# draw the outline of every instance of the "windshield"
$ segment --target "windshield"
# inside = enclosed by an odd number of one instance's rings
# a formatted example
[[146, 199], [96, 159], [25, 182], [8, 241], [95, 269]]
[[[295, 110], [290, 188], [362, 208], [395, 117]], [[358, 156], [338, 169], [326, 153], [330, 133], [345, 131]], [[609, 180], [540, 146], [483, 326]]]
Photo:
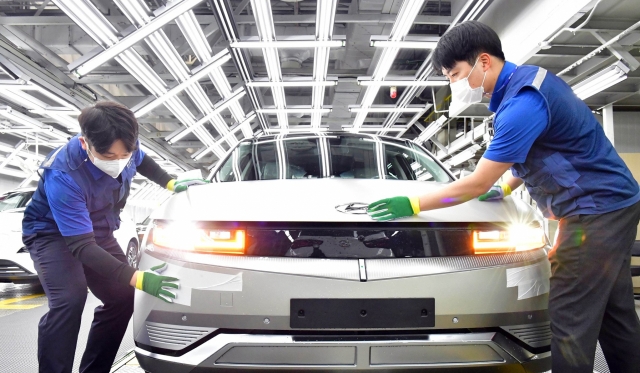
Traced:
[[390, 179], [447, 182], [452, 180], [445, 170], [427, 153], [419, 147], [408, 141], [369, 136], [348, 135], [300, 136], [290, 135], [285, 138], [265, 138], [242, 142], [225, 161], [215, 176], [216, 180], [223, 182], [282, 179], [337, 178], [368, 179]]
[[0, 196], [0, 212], [2, 211], [25, 207], [27, 203], [28, 203], [33, 192], [26, 192], [24, 193], [10, 193]]

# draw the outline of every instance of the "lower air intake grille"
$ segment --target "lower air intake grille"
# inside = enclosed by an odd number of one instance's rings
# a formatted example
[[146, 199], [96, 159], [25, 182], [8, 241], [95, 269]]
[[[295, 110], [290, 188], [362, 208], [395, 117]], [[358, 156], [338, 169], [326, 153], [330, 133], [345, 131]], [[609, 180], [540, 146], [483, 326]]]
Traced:
[[544, 347], [550, 345], [551, 335], [550, 324], [547, 322], [543, 323], [528, 325], [521, 325], [501, 327], [506, 331], [531, 347]]
[[198, 327], [156, 323], [150, 322], [146, 322], [146, 326], [148, 334], [150, 345], [154, 347], [158, 347], [173, 350], [179, 350], [188, 346], [215, 330], [215, 328]]
[[7, 260], [0, 260], [0, 276], [16, 276], [27, 275], [32, 274], [26, 270], [22, 267], [11, 261]]

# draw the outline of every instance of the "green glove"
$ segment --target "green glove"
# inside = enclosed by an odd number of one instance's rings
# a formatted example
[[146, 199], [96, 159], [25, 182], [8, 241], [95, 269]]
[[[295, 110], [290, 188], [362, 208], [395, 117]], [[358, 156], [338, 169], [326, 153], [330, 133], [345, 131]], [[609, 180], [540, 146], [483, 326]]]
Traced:
[[209, 182], [208, 180], [196, 178], [197, 179], [173, 180], [169, 181], [167, 185], [167, 189], [174, 192], [179, 193], [184, 191], [188, 189], [192, 185], [199, 185], [208, 184]]
[[511, 187], [505, 183], [497, 184], [492, 187], [488, 192], [478, 197], [478, 201], [486, 201], [499, 200], [511, 194]]
[[138, 272], [136, 283], [136, 289], [141, 290], [147, 293], [163, 300], [169, 303], [173, 303], [173, 299], [178, 295], [169, 289], [179, 289], [179, 283], [177, 278], [164, 276], [159, 275], [167, 268], [167, 263], [163, 263], [153, 267], [148, 271], [142, 272]]
[[402, 196], [384, 199], [383, 199], [370, 204], [367, 210], [368, 214], [375, 220], [380, 221], [386, 221], [400, 218], [414, 215], [420, 212], [419, 201], [419, 197], [407, 197]]

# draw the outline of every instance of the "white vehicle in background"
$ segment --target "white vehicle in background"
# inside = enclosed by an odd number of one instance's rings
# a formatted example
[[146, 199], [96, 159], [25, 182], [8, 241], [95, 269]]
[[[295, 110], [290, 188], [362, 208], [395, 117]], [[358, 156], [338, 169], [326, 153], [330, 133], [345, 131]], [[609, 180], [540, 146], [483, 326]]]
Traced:
[[[31, 199], [36, 189], [32, 187], [16, 189], [0, 195], [0, 283], [5, 282], [21, 283], [38, 282], [38, 277], [33, 262], [22, 241], [22, 222], [24, 211]], [[139, 257], [139, 244], [135, 224], [124, 212], [121, 216], [122, 222], [119, 230], [115, 231], [114, 235], [127, 257], [129, 264], [136, 267]]]

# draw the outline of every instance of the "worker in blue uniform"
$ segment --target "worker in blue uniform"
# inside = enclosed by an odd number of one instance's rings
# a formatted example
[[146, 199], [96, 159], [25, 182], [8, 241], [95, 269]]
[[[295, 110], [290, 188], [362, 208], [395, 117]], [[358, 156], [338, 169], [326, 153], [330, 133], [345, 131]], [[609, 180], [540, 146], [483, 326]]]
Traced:
[[[477, 197], [484, 201], [503, 198], [523, 183], [545, 216], [559, 221], [559, 234], [550, 255], [552, 274], [550, 279], [549, 312], [552, 333], [551, 354], [553, 372], [593, 372], [596, 341], [599, 340], [611, 372], [640, 372], [640, 322], [635, 311], [630, 266], [630, 254], [640, 217], [640, 192], [638, 184], [607, 138], [588, 106], [581, 101], [564, 81], [545, 69], [534, 66], [518, 66], [505, 60], [498, 35], [490, 27], [475, 21], [467, 21], [455, 27], [441, 38], [432, 55], [433, 66], [449, 78], [452, 93], [451, 116], [455, 116], [471, 104], [479, 102], [483, 96], [490, 97], [489, 111], [494, 112], [494, 137], [472, 174], [429, 194], [388, 198], [369, 204], [369, 212], [374, 219], [384, 221], [413, 215], [423, 211], [453, 206]], [[503, 184], [491, 186], [510, 168], [512, 174]]]
[[84, 108], [78, 119], [82, 133], [48, 155], [40, 166], [41, 178], [31, 201], [25, 211], [23, 221], [23, 240], [31, 256], [48, 300], [49, 310], [40, 320], [38, 335], [38, 351], [39, 371], [49, 373], [71, 372], [82, 314], [87, 296], [87, 287], [104, 304], [96, 308], [86, 348], [80, 364], [80, 372], [109, 372], [133, 311], [134, 287], [169, 302], [175, 297], [174, 289], [178, 288], [178, 279], [159, 275], [165, 264], [154, 271], [141, 272], [128, 265], [126, 257], [113, 235], [120, 225], [119, 215], [126, 202], [134, 175], [139, 172], [151, 180], [174, 191], [184, 191], [189, 185], [206, 183], [203, 179], [177, 182], [140, 149], [138, 138], [138, 123], [133, 113], [126, 107], [113, 102], [99, 102], [95, 106]]

